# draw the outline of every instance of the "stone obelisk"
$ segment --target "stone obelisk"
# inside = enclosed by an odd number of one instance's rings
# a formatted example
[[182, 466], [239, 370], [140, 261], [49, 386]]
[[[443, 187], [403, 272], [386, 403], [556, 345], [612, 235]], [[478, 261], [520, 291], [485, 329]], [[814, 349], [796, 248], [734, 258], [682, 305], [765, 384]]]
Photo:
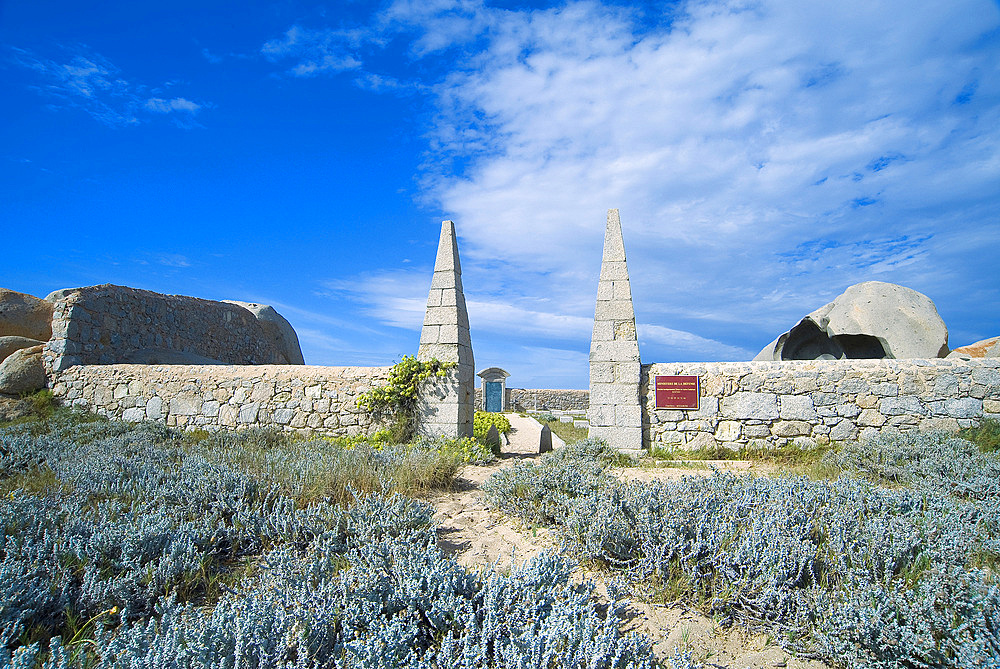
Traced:
[[637, 452], [643, 449], [640, 397], [639, 393], [641, 370], [634, 311], [625, 251], [618, 209], [610, 209], [608, 213], [590, 353], [590, 378], [589, 435], [603, 440], [613, 447], [623, 451]]
[[437, 378], [422, 389], [420, 399], [418, 433], [427, 436], [461, 437], [472, 436], [474, 412], [474, 361], [467, 309], [463, 291], [460, 262], [454, 224], [451, 220], [442, 222], [442, 228], [417, 356], [418, 360], [425, 361], [435, 358], [443, 362], [457, 363], [443, 379]]

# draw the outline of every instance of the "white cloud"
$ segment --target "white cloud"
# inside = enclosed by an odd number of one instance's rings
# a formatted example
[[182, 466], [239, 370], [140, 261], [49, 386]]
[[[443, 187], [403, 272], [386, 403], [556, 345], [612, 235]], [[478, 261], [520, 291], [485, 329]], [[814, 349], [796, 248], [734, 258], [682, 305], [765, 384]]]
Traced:
[[[905, 284], [965, 312], [1000, 301], [994, 258], [1000, 255], [996, 213], [1000, 204], [1000, 9], [990, 0], [800, 2], [796, 0], [701, 0], [636, 7], [607, 6], [596, 0], [572, 0], [548, 9], [499, 9], [479, 0], [396, 0], [364, 30], [289, 33], [271, 46], [273, 58], [294, 58], [303, 75], [330, 70], [324, 58], [352, 58], [356, 84], [374, 90], [430, 91], [437, 113], [426, 129], [425, 199], [457, 222], [471, 323], [487, 350], [506, 332], [508, 349], [524, 352], [527, 342], [569, 351], [575, 338], [588, 338], [607, 208], [620, 208], [645, 360], [748, 358], [779, 333], [853, 283], [873, 279]], [[409, 329], [418, 328], [428, 274], [412, 284], [382, 277], [355, 295], [379, 320]], [[362, 51], [402, 39], [427, 78], [409, 81], [399, 72], [371, 72]]]
[[167, 253], [162, 253], [157, 256], [157, 261], [162, 265], [170, 267], [183, 268], [191, 267], [191, 263], [187, 257], [181, 254]]
[[38, 91], [53, 101], [51, 106], [82, 109], [98, 121], [113, 127], [136, 125], [148, 119], [143, 113], [163, 115], [179, 113], [183, 116], [176, 121], [180, 127], [193, 127], [192, 118], [206, 105], [180, 97], [166, 99], [160, 96], [163, 88], [151, 89], [145, 85], [128, 81], [114, 64], [102, 56], [81, 46], [70, 49], [76, 53], [65, 63], [41, 57], [28, 50], [13, 48], [14, 61], [20, 65], [37, 72], [45, 83], [37, 87]]
[[156, 113], [165, 114], [176, 111], [185, 112], [193, 114], [201, 109], [201, 105], [183, 98], [174, 98], [169, 100], [161, 98], [151, 98], [146, 101], [145, 106], [148, 110]]
[[[439, 114], [430, 137], [435, 156], [427, 163], [447, 165], [430, 179], [437, 198], [459, 227], [467, 273], [499, 257], [507, 266], [512, 299], [568, 290], [564, 277], [579, 277], [575, 305], [593, 299], [606, 208], [620, 206], [639, 319], [685, 332], [704, 326], [704, 340], [727, 342], [729, 355], [760, 347], [789, 323], [858, 280], [877, 279], [906, 284], [935, 296], [934, 281], [956, 258], [943, 247], [944, 236], [971, 235], [997, 224], [984, 202], [1000, 205], [1000, 46], [986, 35], [1000, 25], [996, 4], [981, 0], [951, 3], [869, 2], [812, 3], [774, 0], [755, 3], [690, 2], [671, 24], [640, 26], [623, 11], [592, 2], [573, 2], [548, 10], [504, 11], [473, 2], [438, 2], [421, 11], [411, 2], [396, 3], [388, 13], [415, 30], [414, 53], [464, 57], [436, 86]], [[968, 285], [981, 283], [999, 249], [994, 238], [953, 272]], [[686, 355], [684, 339], [648, 336], [658, 357]], [[460, 162], [470, 166], [457, 177], [451, 169]]]
[[361, 69], [362, 63], [356, 52], [361, 46], [378, 40], [376, 35], [370, 31], [359, 29], [324, 29], [312, 30], [296, 25], [288, 29], [282, 37], [268, 41], [262, 46], [261, 53], [273, 63], [290, 57], [298, 61], [288, 72], [297, 77], [309, 77], [324, 73], [333, 73]]

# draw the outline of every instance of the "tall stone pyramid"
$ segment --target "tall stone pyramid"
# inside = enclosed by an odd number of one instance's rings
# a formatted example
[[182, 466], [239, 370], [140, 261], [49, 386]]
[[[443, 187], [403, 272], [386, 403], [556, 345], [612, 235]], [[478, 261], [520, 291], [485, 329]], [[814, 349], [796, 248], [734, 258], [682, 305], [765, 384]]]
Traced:
[[431, 283], [417, 357], [421, 362], [436, 358], [443, 362], [454, 362], [458, 365], [449, 371], [444, 382], [434, 384], [436, 390], [423, 392], [420, 399], [420, 416], [418, 432], [423, 435], [453, 437], [472, 436], [474, 412], [474, 361], [467, 309], [463, 291], [460, 261], [454, 223], [450, 221], [443, 221], [433, 276]]
[[625, 451], [639, 451], [643, 450], [640, 396], [640, 358], [628, 270], [618, 209], [610, 209], [608, 213], [590, 353], [590, 404], [588, 415], [590, 425], [589, 436], [604, 439], [612, 447]]

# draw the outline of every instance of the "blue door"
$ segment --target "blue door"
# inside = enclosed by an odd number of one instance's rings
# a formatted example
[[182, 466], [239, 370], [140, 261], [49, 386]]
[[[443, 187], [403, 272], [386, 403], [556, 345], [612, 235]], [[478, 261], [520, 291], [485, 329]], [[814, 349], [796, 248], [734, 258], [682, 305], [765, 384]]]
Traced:
[[502, 412], [502, 383], [496, 382], [485, 382], [486, 412]]

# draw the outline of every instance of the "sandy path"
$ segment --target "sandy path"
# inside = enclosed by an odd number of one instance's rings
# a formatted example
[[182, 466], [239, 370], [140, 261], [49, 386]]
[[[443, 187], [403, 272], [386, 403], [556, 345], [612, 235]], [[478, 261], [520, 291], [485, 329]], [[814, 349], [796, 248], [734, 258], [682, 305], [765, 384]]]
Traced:
[[[506, 453], [500, 461], [488, 466], [467, 466], [462, 470], [453, 490], [427, 498], [435, 509], [439, 546], [462, 565], [473, 570], [508, 569], [512, 562], [521, 563], [544, 550], [559, 550], [558, 536], [552, 530], [526, 527], [521, 523], [489, 509], [482, 498], [480, 487], [490, 475], [519, 461], [532, 460], [538, 456], [522, 453]], [[633, 600], [624, 628], [646, 634], [653, 642], [657, 656], [662, 659], [671, 656], [675, 648], [691, 650], [692, 658], [710, 667], [733, 669], [786, 667], [790, 669], [829, 669], [824, 663], [794, 659], [764, 635], [747, 633], [738, 628], [721, 628], [710, 619], [694, 611], [678, 606], [662, 606]], [[698, 467], [690, 469], [623, 469], [615, 472], [624, 479], [648, 480], [676, 478], [686, 475], [711, 475], [711, 469]], [[580, 570], [579, 577], [592, 579], [597, 583], [598, 591], [604, 594], [603, 575]], [[722, 467], [747, 473], [751, 468], [737, 463], [726, 463]]]

